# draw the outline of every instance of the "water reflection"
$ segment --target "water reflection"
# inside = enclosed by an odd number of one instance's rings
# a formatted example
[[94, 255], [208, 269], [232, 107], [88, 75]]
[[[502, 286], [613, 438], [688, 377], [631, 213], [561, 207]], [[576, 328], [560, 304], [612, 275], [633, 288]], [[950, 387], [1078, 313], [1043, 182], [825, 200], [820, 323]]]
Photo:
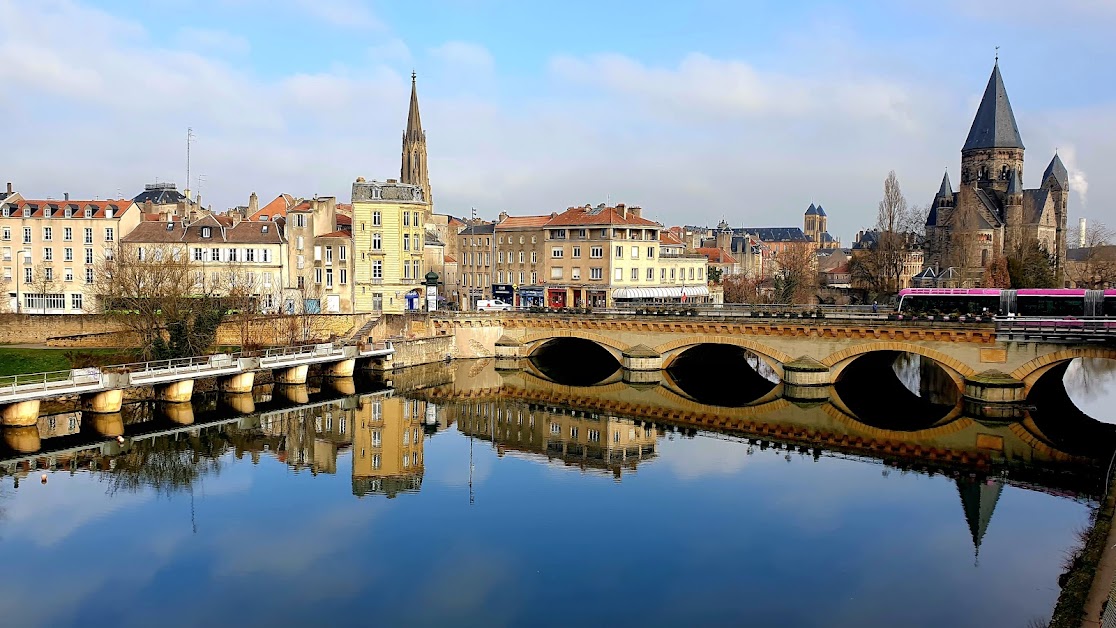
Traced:
[[736, 346], [716, 344], [702, 344], [685, 351], [670, 364], [666, 374], [676, 387], [687, 396], [703, 404], [726, 407], [739, 407], [748, 405], [768, 395], [778, 385], [779, 379], [773, 368], [753, 353]]
[[863, 423], [892, 430], [909, 431], [925, 430], [945, 420], [953, 418], [959, 410], [960, 394], [957, 384], [942, 367], [935, 362], [917, 355], [902, 352], [878, 351], [859, 357], [841, 371], [834, 386], [835, 392], [849, 412]]
[[1116, 418], [1111, 411], [1116, 400], [1116, 360], [1093, 358], [1077, 358], [1068, 363], [1062, 380], [1072, 403], [1085, 414], [1103, 422], [1116, 422]]

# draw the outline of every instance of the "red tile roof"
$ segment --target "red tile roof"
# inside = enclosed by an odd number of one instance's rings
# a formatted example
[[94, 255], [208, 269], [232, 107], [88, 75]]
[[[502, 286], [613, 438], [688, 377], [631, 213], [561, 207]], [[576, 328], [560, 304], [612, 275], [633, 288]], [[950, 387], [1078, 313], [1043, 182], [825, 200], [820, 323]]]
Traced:
[[[337, 213], [335, 216], [337, 226], [338, 225], [352, 225], [352, 217], [345, 214]], [[338, 207], [340, 210], [340, 205]]]
[[335, 231], [325, 234], [318, 236], [324, 238], [342, 238], [351, 239], [352, 237], [351, 232], [342, 230]]
[[124, 199], [118, 200], [46, 200], [24, 199], [12, 204], [15, 208], [13, 217], [22, 217], [25, 208], [31, 208], [30, 218], [65, 218], [65, 208], [70, 208], [72, 212], [72, 218], [84, 218], [86, 208], [91, 208], [93, 212], [93, 218], [105, 218], [105, 210], [111, 208], [114, 213], [114, 217], [119, 217], [135, 205], [133, 201]]
[[277, 217], [281, 216], [285, 216], [288, 209], [294, 202], [294, 198], [288, 194], [281, 194], [273, 200], [257, 210], [255, 213], [249, 216], [249, 220], [255, 221], [259, 221], [261, 216], [267, 216], [267, 220], [273, 220]]
[[[209, 243], [279, 244], [284, 241], [279, 228], [273, 221], [261, 222], [243, 221], [231, 227], [231, 217], [209, 215], [191, 223], [184, 223], [180, 221], [167, 222], [149, 221], [139, 223], [131, 232], [122, 238], [122, 242], [135, 243], [172, 243], [176, 242]], [[210, 237], [206, 238], [202, 236], [202, 227], [211, 227]]]
[[733, 264], [737, 262], [736, 258], [726, 250], [714, 247], [704, 247], [696, 249], [696, 252], [707, 257], [710, 263], [725, 264]]
[[445, 255], [444, 258], [444, 263], [457, 263], [457, 261], [455, 257], [449, 255]]
[[617, 207], [594, 208], [590, 206], [572, 207], [554, 217], [547, 222], [547, 227], [575, 226], [616, 225], [660, 227], [660, 224], [634, 215], [632, 209], [639, 211], [638, 207], [628, 208], [627, 217], [623, 216]]
[[545, 225], [552, 219], [552, 215], [544, 215], [540, 216], [509, 216], [495, 225], [497, 229], [539, 228]]
[[660, 231], [660, 244], [672, 246], [682, 246], [683, 244], [681, 239], [669, 230]]

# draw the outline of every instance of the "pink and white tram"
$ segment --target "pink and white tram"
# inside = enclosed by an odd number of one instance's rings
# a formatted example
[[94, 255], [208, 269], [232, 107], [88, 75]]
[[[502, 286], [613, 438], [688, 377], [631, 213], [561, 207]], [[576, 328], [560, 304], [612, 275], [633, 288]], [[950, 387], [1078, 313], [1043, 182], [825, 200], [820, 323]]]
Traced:
[[991, 315], [1048, 318], [1116, 317], [1116, 290], [1054, 289], [988, 289], [908, 288], [900, 291], [899, 313], [909, 315], [936, 312], [947, 314]]

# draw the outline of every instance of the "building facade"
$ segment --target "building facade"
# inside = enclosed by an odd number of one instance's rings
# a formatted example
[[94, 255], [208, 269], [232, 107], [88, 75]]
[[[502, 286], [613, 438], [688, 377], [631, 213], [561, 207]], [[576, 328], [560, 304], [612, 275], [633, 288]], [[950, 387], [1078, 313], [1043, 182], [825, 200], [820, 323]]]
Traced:
[[69, 200], [44, 200], [24, 199], [13, 192], [0, 207], [0, 262], [4, 271], [0, 277], [8, 296], [4, 304], [12, 312], [48, 314], [75, 314], [101, 311], [95, 286], [97, 269], [107, 257], [111, 258], [119, 240], [142, 220], [139, 207], [131, 200]]
[[478, 300], [492, 298], [491, 290], [493, 271], [495, 228], [494, 223], [480, 223], [470, 225], [458, 233], [458, 292], [461, 309], [475, 309]]
[[352, 233], [337, 229], [336, 197], [321, 197], [295, 203], [284, 211], [278, 222], [282, 225], [288, 244], [288, 278], [287, 292], [284, 297], [284, 311], [288, 313], [353, 313], [353, 274], [354, 270]]
[[352, 492], [360, 498], [370, 494], [381, 494], [391, 498], [401, 493], [417, 492], [421, 487], [424, 470], [424, 425], [428, 412], [434, 412], [435, 408], [424, 401], [392, 396], [362, 396], [354, 413]]
[[421, 187], [390, 179], [386, 182], [358, 180], [352, 186], [355, 291], [353, 298], [356, 312], [401, 313], [422, 308], [421, 283], [426, 271], [424, 266], [425, 223], [429, 208]]

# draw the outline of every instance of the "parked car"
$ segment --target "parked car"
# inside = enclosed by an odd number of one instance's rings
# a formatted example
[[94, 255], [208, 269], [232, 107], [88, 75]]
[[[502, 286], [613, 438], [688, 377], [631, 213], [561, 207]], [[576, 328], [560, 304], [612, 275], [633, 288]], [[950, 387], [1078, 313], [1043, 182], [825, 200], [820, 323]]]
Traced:
[[503, 301], [498, 299], [492, 300], [481, 300], [477, 302], [477, 311], [501, 311], [514, 309], [512, 305]]

